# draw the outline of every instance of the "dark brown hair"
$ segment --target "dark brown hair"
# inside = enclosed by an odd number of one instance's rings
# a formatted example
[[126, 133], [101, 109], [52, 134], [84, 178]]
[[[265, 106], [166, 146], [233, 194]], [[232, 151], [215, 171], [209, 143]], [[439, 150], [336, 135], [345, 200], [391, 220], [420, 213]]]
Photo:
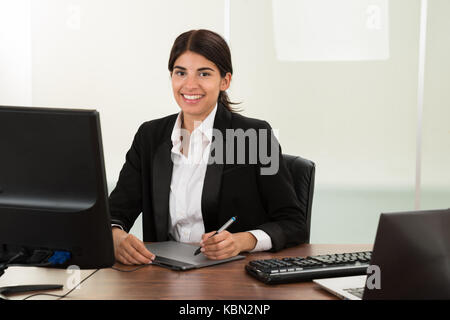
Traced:
[[[212, 31], [203, 29], [193, 30], [183, 33], [176, 38], [172, 47], [169, 59], [168, 66], [169, 70], [172, 74], [175, 61], [181, 55], [187, 51], [191, 51], [201, 55], [215, 64], [218, 68], [222, 79], [228, 73], [233, 74], [233, 69], [231, 59], [231, 53], [228, 45], [224, 39], [218, 34]], [[230, 106], [237, 103], [230, 102], [228, 95], [225, 91], [220, 91], [218, 99], [229, 111], [234, 112], [238, 111]]]

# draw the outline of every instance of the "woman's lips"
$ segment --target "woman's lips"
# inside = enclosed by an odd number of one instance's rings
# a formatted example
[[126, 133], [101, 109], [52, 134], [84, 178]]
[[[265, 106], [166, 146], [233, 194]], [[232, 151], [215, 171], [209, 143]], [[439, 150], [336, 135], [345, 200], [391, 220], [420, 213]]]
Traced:
[[181, 94], [181, 95], [183, 99], [186, 103], [194, 104], [201, 100], [202, 99], [204, 95], [198, 94]]

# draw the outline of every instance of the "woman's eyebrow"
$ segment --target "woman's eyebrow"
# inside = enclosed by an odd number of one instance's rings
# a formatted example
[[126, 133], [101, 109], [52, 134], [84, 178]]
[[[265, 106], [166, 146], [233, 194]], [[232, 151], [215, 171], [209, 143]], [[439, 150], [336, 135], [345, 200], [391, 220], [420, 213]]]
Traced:
[[[206, 70], [210, 71], [215, 72], [215, 70], [209, 67], [203, 67], [196, 70], [199, 71], [206, 71]], [[185, 67], [180, 66], [176, 65], [175, 67], [174, 65], [174, 69], [187, 70]]]

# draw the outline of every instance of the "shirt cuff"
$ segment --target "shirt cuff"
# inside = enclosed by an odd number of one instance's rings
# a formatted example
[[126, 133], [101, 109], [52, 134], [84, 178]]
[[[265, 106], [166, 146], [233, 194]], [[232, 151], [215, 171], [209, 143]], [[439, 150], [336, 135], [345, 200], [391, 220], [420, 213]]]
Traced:
[[250, 233], [256, 238], [257, 242], [254, 249], [249, 252], [254, 252], [270, 250], [272, 247], [272, 242], [270, 236], [265, 232], [261, 230], [251, 230]]
[[111, 224], [111, 227], [118, 227], [122, 230], [125, 231], [123, 227], [121, 225], [117, 224]]

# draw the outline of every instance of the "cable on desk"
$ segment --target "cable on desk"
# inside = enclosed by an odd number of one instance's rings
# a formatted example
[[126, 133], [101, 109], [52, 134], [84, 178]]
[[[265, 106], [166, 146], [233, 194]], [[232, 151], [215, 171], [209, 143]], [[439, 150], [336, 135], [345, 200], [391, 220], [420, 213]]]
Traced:
[[89, 278], [101, 269], [96, 269], [95, 271], [82, 280], [75, 286], [69, 291], [66, 294], [62, 295], [51, 294], [43, 293], [39, 293], [28, 296], [23, 299], [24, 300], [26, 300], [32, 297], [43, 295], [46, 296], [51, 296], [60, 298], [58, 300], [62, 299], [66, 297], [80, 285]]
[[[57, 298], [62, 299], [66, 297], [74, 290], [86, 280], [98, 271], [101, 269], [97, 269], [88, 276], [81, 281], [72, 289], [65, 294], [64, 295], [60, 295], [45, 293], [39, 293], [33, 294], [24, 298], [23, 300], [26, 300], [33, 297], [42, 295], [45, 296], [59, 297]], [[111, 267], [111, 269], [122, 272], [132, 272], [138, 270], [147, 266], [152, 265], [150, 264], [148, 265], [142, 265], [130, 270], [126, 270], [115, 267]]]

